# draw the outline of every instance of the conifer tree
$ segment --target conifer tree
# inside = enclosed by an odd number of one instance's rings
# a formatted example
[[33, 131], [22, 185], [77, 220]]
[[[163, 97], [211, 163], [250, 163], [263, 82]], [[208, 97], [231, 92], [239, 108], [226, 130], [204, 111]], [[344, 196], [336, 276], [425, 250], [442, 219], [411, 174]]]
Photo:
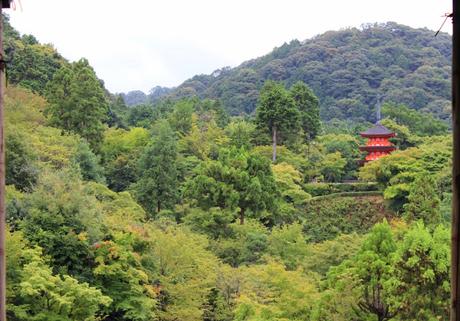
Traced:
[[428, 226], [438, 225], [441, 219], [440, 208], [440, 200], [437, 194], [436, 184], [432, 176], [428, 175], [420, 175], [412, 184], [409, 191], [408, 202], [404, 206], [405, 216], [407, 220], [412, 221], [421, 219]]
[[73, 63], [69, 66], [62, 67], [54, 76], [48, 85], [46, 91], [46, 97], [50, 106], [46, 109], [51, 125], [61, 128], [66, 131], [78, 134], [87, 140], [93, 150], [98, 150], [102, 141], [104, 128], [103, 121], [107, 118], [108, 106], [103, 88], [94, 71], [91, 67], [86, 59], [81, 59], [77, 62]]
[[134, 186], [135, 193], [139, 201], [151, 215], [158, 213], [162, 210], [167, 209], [172, 209], [177, 199], [178, 191], [177, 170], [176, 166], [177, 150], [176, 142], [174, 132], [165, 119], [155, 125], [155, 135], [154, 140], [145, 150], [139, 161], [138, 170], [140, 179]]
[[268, 129], [272, 137], [273, 148], [272, 161], [276, 163], [278, 138], [286, 135], [290, 133], [296, 133], [299, 129], [299, 112], [295, 105], [293, 100], [282, 84], [271, 81], [267, 81], [261, 90], [256, 111], [256, 122], [259, 127]]
[[303, 82], [299, 81], [292, 86], [290, 90], [290, 94], [295, 103], [295, 107], [296, 106], [300, 113], [300, 118], [301, 126], [303, 130], [306, 140], [308, 141], [315, 138], [318, 134], [321, 128], [321, 125], [319, 109], [319, 101], [317, 97], [311, 89]]

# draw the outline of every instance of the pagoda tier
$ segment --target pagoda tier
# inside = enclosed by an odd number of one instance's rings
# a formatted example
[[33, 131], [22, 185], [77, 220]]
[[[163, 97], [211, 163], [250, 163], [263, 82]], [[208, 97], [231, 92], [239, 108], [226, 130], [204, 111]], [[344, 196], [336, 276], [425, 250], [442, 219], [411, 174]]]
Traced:
[[368, 153], [365, 158], [364, 162], [375, 160], [380, 158], [389, 154], [397, 148], [388, 140], [388, 139], [397, 135], [393, 132], [392, 132], [382, 125], [378, 124], [364, 132], [360, 133], [361, 136], [368, 138], [368, 140], [365, 146], [360, 146], [359, 149]]

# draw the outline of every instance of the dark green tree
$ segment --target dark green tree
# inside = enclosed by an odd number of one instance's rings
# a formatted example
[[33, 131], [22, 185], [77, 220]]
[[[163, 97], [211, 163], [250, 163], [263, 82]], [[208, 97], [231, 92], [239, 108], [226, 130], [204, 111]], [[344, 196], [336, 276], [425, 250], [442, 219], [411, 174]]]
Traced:
[[267, 129], [270, 133], [272, 137], [273, 148], [272, 157], [272, 161], [276, 163], [278, 138], [282, 138], [289, 134], [298, 132], [299, 128], [299, 121], [300, 115], [299, 111], [296, 107], [294, 101], [286, 90], [282, 84], [271, 81], [267, 81], [264, 85], [260, 92], [256, 113], [256, 123], [259, 127]]
[[174, 109], [170, 115], [169, 115], [168, 119], [173, 129], [180, 135], [186, 135], [190, 132], [192, 125], [192, 116], [194, 111], [194, 107], [192, 102], [188, 100], [181, 100], [174, 105]]
[[89, 180], [95, 181], [101, 183], [105, 183], [104, 170], [100, 163], [100, 158], [91, 151], [90, 147], [86, 141], [82, 140], [78, 146], [77, 151], [74, 157], [74, 162], [79, 166], [81, 174], [83, 179], [88, 181]]
[[150, 215], [158, 214], [162, 210], [172, 209], [176, 202], [178, 195], [178, 175], [176, 161], [177, 163], [177, 150], [175, 134], [166, 120], [161, 120], [155, 126], [154, 130], [155, 134], [153, 142], [146, 148], [139, 161], [138, 168], [138, 174], [140, 178], [134, 185], [133, 188], [139, 201]]
[[382, 223], [376, 224], [365, 240], [359, 252], [353, 259], [343, 262], [340, 266], [331, 268], [328, 276], [330, 284], [337, 288], [345, 287], [345, 283], [354, 282], [353, 287], [356, 291], [356, 303], [355, 312], [358, 316], [357, 320], [368, 320], [369, 315], [375, 316], [375, 320], [382, 321], [391, 320], [396, 314], [398, 310], [391, 305], [391, 299], [386, 283], [391, 276], [392, 256], [397, 249], [397, 245], [389, 224], [385, 221]]
[[142, 105], [137, 105], [130, 108], [128, 113], [127, 120], [129, 126], [142, 127], [149, 128], [154, 120], [156, 116], [155, 117], [155, 112], [153, 106], [148, 104], [140, 104]]
[[292, 86], [290, 90], [290, 94], [294, 101], [295, 105], [298, 109], [300, 113], [300, 118], [301, 126], [303, 130], [306, 140], [308, 141], [315, 138], [321, 130], [321, 124], [319, 106], [319, 100], [311, 89], [303, 82], [299, 81]]
[[406, 126], [410, 131], [418, 135], [423, 136], [443, 135], [448, 133], [448, 127], [447, 123], [433, 117], [433, 115], [414, 110], [402, 104], [397, 105], [393, 104], [384, 104], [382, 108], [382, 112], [384, 116], [393, 120], [398, 124]]
[[136, 161], [134, 161], [129, 157], [125, 155], [119, 155], [117, 158], [105, 165], [105, 174], [107, 182], [108, 187], [112, 190], [118, 192], [126, 190], [130, 185], [136, 181]]
[[75, 174], [61, 171], [54, 173], [48, 173], [40, 177], [39, 183], [32, 194], [27, 195], [26, 204], [26, 215], [20, 225], [26, 239], [33, 245], [41, 246], [45, 255], [50, 257], [55, 271], [66, 273], [77, 276], [83, 280], [91, 280], [91, 268], [93, 261], [90, 244], [101, 237], [101, 222], [100, 213], [95, 202], [95, 198], [89, 195]]
[[186, 194], [190, 199], [195, 200], [196, 204], [204, 210], [208, 210], [213, 207], [219, 207], [222, 209], [234, 209], [239, 211], [239, 216], [240, 224], [244, 224], [245, 218], [248, 211], [253, 218], [259, 218], [264, 210], [275, 210], [278, 193], [273, 174], [268, 161], [260, 155], [248, 153], [242, 149], [233, 148], [229, 150], [221, 150], [218, 161], [213, 160], [205, 162], [198, 171], [198, 175], [189, 181], [186, 186]]
[[432, 175], [426, 174], [417, 177], [411, 185], [409, 191], [408, 202], [403, 207], [406, 219], [412, 221], [422, 219], [427, 226], [435, 226], [441, 222], [440, 199], [438, 195], [438, 192], [435, 181]]
[[6, 161], [6, 185], [15, 185], [16, 188], [22, 191], [28, 191], [30, 192], [37, 181], [38, 175], [38, 170], [34, 165], [35, 155], [34, 155], [26, 142], [28, 140], [19, 131], [13, 130], [8, 133], [6, 140], [6, 153], [5, 157]]
[[388, 282], [388, 288], [392, 297], [392, 303], [393, 309], [397, 309], [399, 319], [412, 321], [449, 320], [450, 278], [450, 231], [442, 226], [438, 226], [432, 232], [421, 223], [416, 223], [404, 236], [393, 258], [391, 277]]
[[123, 98], [122, 94], [112, 95], [109, 107], [107, 121], [107, 125], [110, 127], [114, 127], [126, 129], [127, 128], [126, 124], [126, 120], [129, 109], [126, 105]]
[[233, 314], [231, 310], [231, 306], [227, 305], [223, 296], [217, 288], [211, 288], [207, 297], [207, 302], [202, 306], [203, 312], [203, 321], [228, 321], [233, 320]]
[[49, 105], [46, 112], [52, 125], [77, 134], [86, 139], [89, 143], [93, 150], [98, 150], [103, 138], [104, 127], [103, 123], [107, 116], [108, 106], [103, 88], [94, 71], [91, 67], [86, 59], [81, 59], [67, 67], [62, 67], [54, 76], [47, 86], [46, 95]]

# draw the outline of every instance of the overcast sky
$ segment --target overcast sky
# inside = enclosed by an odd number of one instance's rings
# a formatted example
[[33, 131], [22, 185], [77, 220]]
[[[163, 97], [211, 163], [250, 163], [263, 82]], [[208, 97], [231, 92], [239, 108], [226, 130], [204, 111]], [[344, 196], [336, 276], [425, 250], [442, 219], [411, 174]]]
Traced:
[[[23, 9], [9, 10], [12, 25], [22, 33], [32, 33], [42, 42], [52, 43], [62, 55], [71, 61], [86, 57], [111, 92], [124, 92], [137, 89], [147, 92], [154, 86], [176, 86], [196, 74], [207, 74], [224, 66], [236, 66], [244, 61], [266, 54], [275, 47], [294, 39], [303, 40], [329, 30], [359, 26], [363, 23], [393, 21], [415, 27], [426, 27], [436, 31], [444, 21], [443, 15], [451, 10], [451, 0], [252, 0], [99, 0], [87, 1], [65, 0], [20, 0]], [[451, 32], [451, 25], [448, 21], [442, 31]]]

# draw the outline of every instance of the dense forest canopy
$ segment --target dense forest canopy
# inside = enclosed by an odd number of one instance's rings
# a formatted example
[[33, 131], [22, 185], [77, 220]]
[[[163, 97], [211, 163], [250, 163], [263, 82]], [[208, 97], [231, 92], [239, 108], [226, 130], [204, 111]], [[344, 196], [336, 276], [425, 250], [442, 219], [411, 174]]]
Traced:
[[[234, 69], [225, 69], [208, 76], [198, 76], [173, 90], [154, 88], [146, 99], [145, 94], [118, 95], [109, 93], [85, 58], [69, 63], [50, 45], [42, 45], [32, 36], [18, 34], [5, 19], [6, 50], [11, 60], [10, 81], [5, 96], [7, 243], [7, 305], [8, 321], [219, 321], [448, 320], [450, 288], [449, 279], [450, 259], [449, 236], [451, 189], [451, 138], [442, 107], [448, 102], [449, 37], [445, 33], [434, 39], [429, 30], [417, 30], [391, 23], [326, 33], [303, 43], [295, 41]], [[373, 107], [379, 93], [384, 117], [380, 123], [398, 134], [392, 141], [399, 149], [390, 155], [359, 166], [364, 156], [357, 147], [366, 142], [357, 134], [373, 121]], [[129, 98], [143, 103], [128, 108]], [[255, 111], [254, 117], [240, 116]]]
[[[391, 22], [383, 24], [367, 24], [357, 28], [349, 28], [337, 31], [330, 31], [304, 41], [294, 40], [275, 49], [269, 54], [243, 63], [235, 68], [223, 68], [208, 75], [198, 75], [188, 80], [170, 92], [165, 92], [165, 96], [178, 97], [197, 96], [201, 98], [220, 99], [228, 113], [235, 115], [252, 113], [255, 109], [259, 91], [265, 81], [269, 79], [283, 82], [288, 87], [298, 81], [303, 81], [315, 92], [320, 101], [322, 120], [329, 120], [335, 118], [375, 121], [375, 107], [377, 103], [391, 102], [405, 104], [411, 108], [432, 114], [438, 118], [448, 119], [450, 111], [450, 78], [451, 38], [447, 33], [441, 33], [434, 37], [433, 31], [425, 29], [417, 29]], [[129, 104], [133, 104], [138, 92], [128, 93]]]

